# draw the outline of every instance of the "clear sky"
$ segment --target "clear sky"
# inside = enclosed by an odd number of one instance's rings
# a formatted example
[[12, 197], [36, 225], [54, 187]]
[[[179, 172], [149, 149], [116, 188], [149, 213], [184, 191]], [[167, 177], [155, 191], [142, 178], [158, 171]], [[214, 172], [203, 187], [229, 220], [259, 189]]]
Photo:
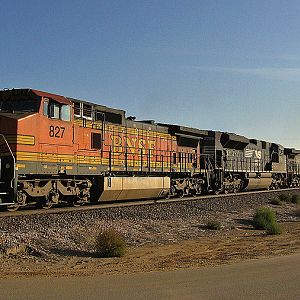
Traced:
[[58, 0], [47, 1], [35, 0], [1, 0], [0, 21], [0, 88], [29, 87], [59, 94], [85, 99], [109, 106], [126, 110], [128, 115], [133, 115], [140, 119], [150, 119], [200, 128], [234, 132], [250, 137], [272, 141], [300, 149], [300, 1], [212, 0], [179, 1], [167, 0], [148, 1], [144, 0], [134, 1]]

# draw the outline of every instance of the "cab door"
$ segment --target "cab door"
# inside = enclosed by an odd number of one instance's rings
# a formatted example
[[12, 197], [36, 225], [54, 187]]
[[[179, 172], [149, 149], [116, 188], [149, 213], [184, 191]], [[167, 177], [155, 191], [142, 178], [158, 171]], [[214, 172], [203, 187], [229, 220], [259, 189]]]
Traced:
[[70, 174], [74, 173], [75, 160], [74, 157], [74, 141], [73, 124], [71, 114], [71, 104], [66, 104], [60, 103], [52, 99], [45, 98], [43, 104], [43, 114], [41, 114], [40, 123], [40, 136], [39, 136], [41, 156], [41, 171], [44, 173], [61, 173]]

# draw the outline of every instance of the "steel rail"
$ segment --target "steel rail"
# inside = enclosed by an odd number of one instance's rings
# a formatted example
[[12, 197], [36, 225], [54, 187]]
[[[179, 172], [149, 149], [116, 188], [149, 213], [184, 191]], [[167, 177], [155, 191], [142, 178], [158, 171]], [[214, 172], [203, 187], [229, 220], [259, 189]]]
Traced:
[[152, 199], [124, 201], [114, 202], [113, 201], [94, 204], [84, 205], [78, 207], [62, 206], [58, 206], [48, 209], [30, 209], [30, 207], [13, 212], [5, 211], [0, 212], [0, 217], [12, 217], [32, 215], [55, 214], [59, 214], [77, 211], [87, 211], [91, 210], [108, 208], [123, 207], [136, 206], [149, 205], [162, 204], [182, 202], [209, 199], [222, 198], [236, 196], [241, 196], [254, 194], [271, 193], [277, 193], [287, 191], [300, 190], [298, 186], [297, 188], [280, 189], [274, 190], [269, 190], [251, 191], [235, 193], [223, 194], [217, 194], [219, 195], [211, 194], [211, 195], [191, 196], [181, 198], [159, 199]]

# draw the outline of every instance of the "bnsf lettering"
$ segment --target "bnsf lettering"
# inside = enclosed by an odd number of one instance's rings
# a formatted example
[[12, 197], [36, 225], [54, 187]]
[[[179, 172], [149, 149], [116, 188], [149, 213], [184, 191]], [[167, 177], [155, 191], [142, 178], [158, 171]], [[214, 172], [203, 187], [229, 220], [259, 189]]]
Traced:
[[49, 131], [49, 135], [50, 137], [63, 138], [65, 129], [65, 127], [53, 126], [51, 124]]
[[156, 141], [154, 140], [147, 140], [142, 138], [128, 137], [123, 137], [116, 135], [111, 135], [112, 146], [113, 152], [118, 153], [119, 155], [124, 151], [125, 151], [123, 147], [127, 147], [128, 154], [129, 153], [134, 154], [138, 153], [138, 149], [155, 149], [156, 145]]

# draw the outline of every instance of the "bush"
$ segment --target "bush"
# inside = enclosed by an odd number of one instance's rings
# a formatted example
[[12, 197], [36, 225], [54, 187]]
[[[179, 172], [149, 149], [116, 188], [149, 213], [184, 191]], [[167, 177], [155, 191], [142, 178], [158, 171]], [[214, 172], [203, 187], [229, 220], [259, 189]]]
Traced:
[[280, 199], [276, 198], [272, 199], [270, 202], [270, 204], [277, 205], [282, 205], [282, 201]]
[[272, 224], [276, 223], [276, 219], [274, 211], [269, 208], [265, 207], [261, 207], [263, 208], [258, 208], [253, 218], [253, 224], [256, 229], [265, 229]]
[[220, 230], [222, 226], [221, 223], [221, 222], [214, 220], [209, 220], [206, 225], [206, 228], [212, 230]]
[[277, 235], [282, 233], [282, 227], [276, 222], [271, 224], [266, 228], [266, 233], [269, 235]]
[[280, 201], [290, 203], [291, 201], [291, 197], [290, 195], [286, 193], [283, 193], [278, 196]]
[[119, 257], [123, 256], [126, 252], [127, 248], [125, 240], [123, 236], [118, 232], [115, 230], [111, 229], [102, 232], [97, 236], [96, 241], [96, 253], [101, 257]]
[[274, 235], [281, 234], [282, 230], [281, 226], [277, 223], [276, 218], [274, 211], [269, 208], [265, 207], [261, 207], [263, 208], [258, 208], [253, 218], [253, 224], [256, 229], [265, 229], [267, 234], [270, 235]]
[[300, 195], [298, 194], [293, 194], [291, 197], [291, 202], [295, 204], [300, 204]]

